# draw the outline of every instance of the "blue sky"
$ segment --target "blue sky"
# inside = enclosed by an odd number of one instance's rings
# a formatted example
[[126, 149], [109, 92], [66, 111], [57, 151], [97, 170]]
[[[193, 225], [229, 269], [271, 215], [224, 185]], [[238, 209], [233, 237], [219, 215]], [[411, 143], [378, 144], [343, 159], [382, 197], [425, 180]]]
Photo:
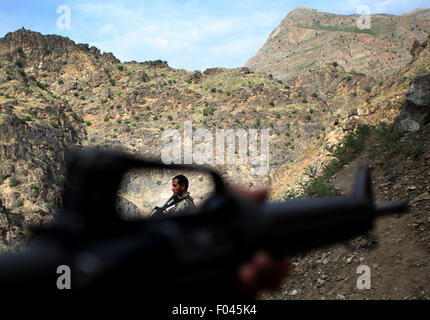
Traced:
[[[85, 43], [96, 46], [103, 52], [111, 52], [122, 61], [167, 60], [170, 66], [181, 69], [191, 70], [203, 70], [210, 67], [224, 67], [231, 68], [243, 66], [249, 58], [253, 56], [264, 43], [272, 31], [289, 12], [298, 6], [303, 6], [323, 11], [341, 14], [355, 14], [359, 5], [368, 5], [372, 13], [384, 13], [399, 14], [418, 8], [430, 8], [430, 0], [320, 0], [306, 1], [284, 0], [183, 0], [144, 0], [140, 1], [118, 0], [93, 1], [75, 0], [46, 0], [40, 1], [18, 0], [8, 1], [0, 0], [0, 38], [8, 32], [14, 31], [22, 27], [45, 34], [56, 34], [68, 37], [78, 43]], [[70, 8], [70, 29], [60, 29], [56, 22], [65, 12], [57, 13], [57, 8], [63, 4]]]

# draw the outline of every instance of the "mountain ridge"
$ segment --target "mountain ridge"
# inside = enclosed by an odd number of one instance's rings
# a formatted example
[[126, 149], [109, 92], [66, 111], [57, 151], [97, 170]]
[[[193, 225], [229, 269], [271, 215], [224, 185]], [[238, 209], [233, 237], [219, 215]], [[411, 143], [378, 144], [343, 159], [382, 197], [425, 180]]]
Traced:
[[[65, 177], [64, 150], [88, 147], [104, 150], [119, 149], [144, 157], [159, 158], [163, 145], [162, 136], [169, 128], [183, 132], [185, 121], [192, 121], [192, 131], [203, 128], [213, 132], [218, 129], [244, 130], [265, 128], [269, 130], [270, 152], [269, 172], [263, 177], [254, 177], [250, 171], [250, 164], [213, 165], [228, 182], [246, 187], [264, 186], [270, 190], [270, 200], [281, 201], [291, 197], [291, 189], [307, 186], [309, 175], [317, 176], [333, 157], [332, 151], [347, 137], [354, 137], [361, 126], [376, 127], [385, 121], [391, 126], [411, 97], [406, 95], [417, 78], [430, 78], [430, 47], [427, 42], [414, 42], [408, 50], [412, 56], [404, 66], [382, 81], [364, 73], [349, 71], [339, 63], [328, 62], [313, 66], [306, 71], [283, 81], [270, 74], [255, 72], [245, 67], [232, 69], [214, 68], [199, 72], [172, 69], [163, 61], [121, 63], [114, 57], [60, 38], [48, 37], [25, 30], [19, 30], [0, 42], [0, 251], [26, 243], [28, 225], [50, 223], [61, 203], [61, 192]], [[269, 294], [266, 298], [289, 299], [346, 299], [416, 299], [429, 297], [429, 275], [422, 270], [430, 263], [429, 249], [428, 190], [430, 128], [428, 123], [418, 123], [419, 130], [400, 136], [388, 126], [378, 138], [366, 139], [364, 153], [352, 154], [362, 160], [369, 160], [374, 170], [371, 183], [376, 186], [378, 201], [398, 200], [405, 196], [416, 204], [412, 213], [403, 217], [388, 217], [376, 226], [381, 242], [381, 250], [370, 252], [376, 238], [370, 235], [350, 240], [347, 249], [324, 249], [294, 258], [292, 276], [284, 285], [281, 292]], [[142, 178], [142, 174], [128, 174], [119, 195], [124, 207], [123, 214], [135, 213], [137, 207], [144, 216], [153, 206], [162, 204], [171, 194], [171, 174], [150, 171]], [[336, 193], [347, 193], [353, 169], [359, 162], [354, 160], [328, 178]], [[363, 262], [372, 267], [373, 290], [369, 292], [356, 292], [356, 267]], [[203, 175], [188, 175], [193, 198], [198, 203], [208, 196], [208, 181]], [[398, 291], [393, 291], [397, 281], [401, 281]], [[396, 264], [393, 269], [392, 260], [395, 254]]]
[[[430, 32], [430, 9], [416, 10], [407, 15], [398, 16], [381, 14], [370, 15], [370, 29], [357, 29], [357, 20], [360, 15], [339, 15], [302, 7], [299, 7], [289, 13], [272, 32], [268, 39], [255, 56], [250, 58], [244, 65], [253, 71], [271, 74], [277, 79], [285, 80], [304, 73], [316, 66], [326, 63], [335, 62], [341, 65], [349, 72], [359, 72], [380, 79], [390, 75], [397, 69], [407, 63], [411, 57], [409, 50], [414, 40], [424, 41]], [[420, 17], [416, 21], [416, 15]]]

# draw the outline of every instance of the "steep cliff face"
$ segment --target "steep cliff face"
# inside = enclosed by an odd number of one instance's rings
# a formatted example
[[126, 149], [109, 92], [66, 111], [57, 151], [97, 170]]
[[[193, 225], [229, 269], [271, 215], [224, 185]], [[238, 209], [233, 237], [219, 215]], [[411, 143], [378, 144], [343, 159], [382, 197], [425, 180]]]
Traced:
[[287, 15], [272, 33], [264, 45], [255, 56], [248, 60], [246, 66], [253, 71], [271, 74], [276, 78], [285, 80], [304, 73], [320, 65], [335, 62], [344, 67], [346, 71], [362, 73], [378, 78], [393, 74], [398, 68], [406, 64], [411, 58], [410, 48], [415, 40], [421, 41], [425, 40], [430, 32], [430, 9], [417, 9], [410, 13], [399, 16], [380, 14], [371, 15], [370, 22], [370, 29], [357, 29], [357, 21], [361, 19], [359, 15], [351, 15], [347, 16], [328, 13], [302, 7], [298, 7]]

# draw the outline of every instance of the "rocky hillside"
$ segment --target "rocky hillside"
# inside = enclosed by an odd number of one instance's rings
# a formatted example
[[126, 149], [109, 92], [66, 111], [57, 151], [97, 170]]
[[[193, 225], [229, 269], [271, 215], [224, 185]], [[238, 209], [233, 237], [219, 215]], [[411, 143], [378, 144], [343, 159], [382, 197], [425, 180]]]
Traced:
[[[193, 131], [205, 128], [215, 134], [215, 129], [270, 129], [270, 168], [265, 176], [252, 176], [250, 164], [215, 166], [229, 181], [249, 186], [266, 184], [271, 190], [271, 199], [282, 200], [303, 181], [305, 171], [312, 165], [318, 174], [333, 156], [330, 150], [348, 134], [356, 132], [358, 124], [376, 125], [384, 121], [392, 124], [406, 103], [413, 110], [413, 103], [407, 103], [406, 97], [412, 80], [430, 70], [430, 47], [420, 39], [410, 44], [412, 55], [397, 72], [382, 80], [329, 59], [314, 66], [308, 71], [282, 80], [273, 75], [251, 71], [246, 67], [234, 69], [208, 69], [201, 73], [172, 69], [164, 61], [132, 62], [121, 63], [112, 55], [62, 37], [22, 29], [9, 33], [0, 41], [0, 242], [8, 247], [25, 237], [25, 226], [31, 223], [50, 221], [61, 202], [61, 191], [64, 178], [64, 153], [65, 149], [92, 146], [105, 149], [120, 147], [136, 154], [159, 159], [163, 146], [162, 135], [170, 128], [183, 132], [185, 121], [191, 121]], [[367, 158], [377, 169], [375, 178], [383, 200], [400, 196], [409, 190], [411, 200], [425, 193], [424, 167], [419, 171], [428, 141], [428, 127], [420, 126], [424, 120], [409, 112], [398, 121], [415, 130], [418, 122], [418, 132], [404, 137], [401, 146], [394, 149], [404, 151], [396, 158], [387, 153], [397, 163], [390, 163], [381, 156], [386, 152], [384, 143], [373, 140], [366, 141]], [[337, 270], [328, 268], [331, 259], [345, 260], [347, 267], [363, 258], [370, 263], [382, 264], [355, 250], [351, 251], [317, 251], [314, 256], [298, 257], [295, 261], [297, 279], [304, 279], [302, 287], [291, 279], [280, 293], [269, 293], [267, 297], [282, 298], [336, 298], [338, 293], [347, 298], [356, 298], [346, 289], [339, 290], [319, 282], [338, 281], [327, 277]], [[143, 212], [163, 203], [170, 194], [170, 180], [173, 175], [152, 171], [145, 174], [133, 173], [127, 176], [121, 191], [122, 201], [131, 212], [137, 208]], [[421, 243], [426, 242], [426, 211], [417, 211], [400, 221], [403, 226], [410, 224]], [[191, 193], [198, 203], [209, 191], [206, 177], [191, 174]], [[331, 179], [336, 192], [347, 192], [353, 165]], [[402, 292], [401, 297], [425, 297], [429, 293], [420, 294], [415, 287], [411, 293]], [[397, 240], [404, 231], [394, 226], [393, 237]], [[416, 259], [416, 264], [426, 267], [427, 259], [423, 253], [423, 261]], [[322, 264], [327, 269], [310, 268], [313, 262]], [[332, 295], [319, 295], [320, 286]], [[417, 281], [429, 282], [423, 273]], [[424, 139], [422, 144], [412, 144], [420, 139]], [[425, 15], [425, 11], [417, 11], [418, 16]], [[412, 150], [405, 146], [419, 146]], [[345, 278], [353, 278], [345, 271]], [[416, 242], [405, 242], [409, 247]], [[416, 202], [426, 205], [424, 199]], [[374, 297], [382, 297], [379, 291]], [[415, 251], [418, 258], [422, 252]]]
[[[45, 35], [22, 29], [8, 34], [0, 40], [0, 102], [2, 106], [2, 141], [5, 148], [2, 158], [0, 197], [3, 204], [12, 211], [22, 213], [53, 212], [60, 202], [60, 186], [63, 164], [62, 152], [65, 145], [90, 145], [102, 148], [121, 147], [141, 155], [159, 158], [164, 144], [161, 140], [163, 132], [169, 128], [177, 129], [182, 133], [185, 121], [191, 121], [194, 130], [205, 127], [215, 135], [215, 129], [270, 129], [270, 161], [268, 175], [260, 177], [252, 176], [249, 165], [219, 166], [219, 170], [233, 182], [251, 184], [271, 183], [269, 173], [286, 163], [295, 161], [304, 151], [336, 129], [338, 119], [350, 113], [354, 106], [370, 96], [375, 85], [375, 80], [362, 74], [346, 72], [342, 66], [327, 64], [286, 83], [264, 74], [254, 73], [245, 68], [231, 69], [208, 69], [202, 73], [171, 69], [164, 61], [121, 63], [109, 53], [100, 54], [98, 49], [54, 35]], [[160, 195], [168, 195], [170, 179], [166, 177], [155, 177], [131, 184], [126, 198], [143, 209], [160, 203]], [[196, 198], [200, 199], [209, 192], [200, 176], [192, 177], [192, 185], [197, 185]], [[43, 173], [34, 170], [30, 163], [40, 160], [46, 167]], [[151, 190], [155, 193], [142, 198], [142, 190]], [[49, 196], [37, 188], [53, 190]], [[50, 177], [56, 183], [47, 183], [43, 177]], [[30, 154], [28, 150], [36, 150], [39, 154]], [[27, 134], [30, 129], [40, 134]]]
[[[347, 94], [341, 92], [349, 85], [353, 85], [352, 80], [344, 79], [337, 86], [338, 92], [332, 93], [333, 99], [344, 99], [338, 104], [351, 106], [344, 109], [345, 113], [339, 113], [329, 132], [322, 137], [323, 141], [319, 144], [313, 144], [308, 147], [291, 163], [286, 163], [272, 171], [271, 178], [272, 182], [271, 187], [271, 195], [273, 199], [281, 199], [295, 187], [305, 176], [303, 171], [311, 166], [320, 171], [331, 158], [331, 148], [340, 142], [344, 136], [353, 130], [359, 124], [376, 125], [382, 122], [392, 124], [404, 106], [411, 81], [416, 77], [430, 70], [430, 48], [425, 41], [420, 44], [421, 49], [408, 63], [387, 79], [378, 83], [374, 82], [365, 88], [371, 92], [368, 96], [357, 99], [353, 91]], [[313, 78], [309, 81], [299, 81], [304, 89], [310, 83], [317, 81]], [[306, 77], [311, 77], [314, 71], [295, 79], [302, 79]], [[411, 128], [403, 128], [408, 130]]]
[[356, 14], [347, 16], [328, 13], [302, 7], [298, 7], [287, 15], [272, 33], [262, 48], [246, 64], [249, 70], [271, 74], [277, 79], [285, 80], [305, 73], [317, 67], [327, 63], [336, 62], [349, 72], [363, 73], [378, 79], [392, 74], [400, 67], [408, 63], [413, 55], [410, 50], [415, 39], [422, 42], [426, 39], [430, 31], [430, 9], [417, 9], [399, 16], [384, 14], [377, 14], [371, 15], [371, 29], [357, 29], [357, 20], [361, 17]]
[[[336, 300], [355, 299], [359, 300], [378, 299], [430, 299], [429, 285], [430, 281], [429, 271], [430, 261], [430, 186], [428, 182], [430, 175], [430, 114], [427, 110], [428, 122], [415, 131], [406, 133], [394, 132], [389, 125], [372, 131], [363, 142], [362, 151], [355, 154], [354, 159], [328, 180], [339, 194], [349, 194], [358, 165], [367, 164], [371, 166], [373, 189], [377, 204], [401, 199], [408, 200], [411, 208], [407, 214], [382, 217], [378, 219], [372, 232], [364, 236], [355, 238], [341, 245], [324, 248], [293, 258], [291, 274], [287, 277], [279, 290], [265, 293], [260, 298], [269, 299], [327, 299]], [[369, 268], [371, 278], [368, 289], [357, 288], [357, 281], [362, 272], [358, 268], [363, 265]], [[425, 83], [430, 87], [430, 72]], [[430, 106], [429, 100], [426, 108]]]

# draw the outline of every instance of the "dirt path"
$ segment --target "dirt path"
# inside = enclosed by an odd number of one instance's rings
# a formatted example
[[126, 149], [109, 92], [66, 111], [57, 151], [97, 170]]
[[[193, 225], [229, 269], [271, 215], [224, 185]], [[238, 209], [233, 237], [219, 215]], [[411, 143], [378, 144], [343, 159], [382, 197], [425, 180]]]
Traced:
[[[430, 152], [417, 158], [399, 154], [388, 160], [380, 156], [383, 152], [372, 137], [366, 143], [364, 150], [355, 160], [332, 177], [332, 184], [343, 194], [349, 194], [356, 170], [363, 163], [370, 164], [376, 204], [380, 204], [395, 200], [405, 199], [410, 201], [411, 207], [407, 214], [382, 217], [377, 220], [373, 231], [368, 235], [351, 240], [346, 244], [315, 251], [301, 257], [294, 257], [293, 270], [279, 291], [262, 294], [263, 299], [430, 299], [430, 189], [429, 185], [430, 175]], [[370, 289], [358, 289], [356, 280], [362, 275], [356, 272], [360, 266], [367, 266], [370, 273]], [[430, 126], [418, 134], [411, 134], [405, 137], [405, 143], [413, 143], [417, 139], [425, 139], [425, 150], [430, 150]]]

